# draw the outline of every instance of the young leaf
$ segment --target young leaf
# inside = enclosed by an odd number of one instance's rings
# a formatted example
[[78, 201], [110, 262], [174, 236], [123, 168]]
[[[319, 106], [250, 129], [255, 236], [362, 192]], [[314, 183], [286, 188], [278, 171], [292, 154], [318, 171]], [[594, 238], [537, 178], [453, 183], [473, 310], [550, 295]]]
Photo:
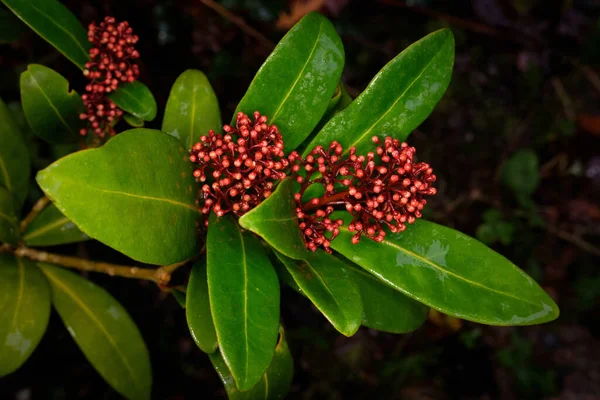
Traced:
[[156, 117], [157, 109], [157, 104], [149, 88], [139, 81], [135, 81], [121, 86], [114, 92], [107, 96], [111, 100], [121, 109], [144, 121], [151, 121]]
[[[249, 114], [258, 111], [269, 118], [269, 123], [277, 125], [283, 135], [286, 152], [296, 148], [311, 132], [325, 112], [341, 76], [344, 62], [344, 52], [342, 43], [332, 24], [324, 17], [317, 13], [310, 13], [294, 26], [283, 38], [259, 70], [236, 110]], [[234, 117], [232, 123], [236, 122]]]
[[30, 167], [30, 159], [25, 140], [17, 124], [4, 102], [0, 98], [0, 186], [4, 187], [11, 193], [15, 200], [15, 212], [20, 210], [26, 197], [29, 185]]
[[18, 369], [29, 357], [40, 341], [47, 327], [50, 313], [50, 291], [46, 280], [35, 264], [28, 260], [5, 254], [0, 254], [0, 378]]
[[344, 262], [334, 256], [323, 251], [310, 252], [304, 260], [293, 260], [280, 253], [276, 253], [278, 258], [282, 261], [298, 286], [302, 291], [324, 315], [338, 331], [346, 336], [351, 336], [360, 328], [363, 311], [363, 307], [359, 290], [352, 276], [345, 266]]
[[558, 317], [559, 311], [553, 300], [526, 274], [505, 258], [474, 239], [457, 231], [421, 219], [401, 233], [388, 233], [383, 241], [379, 243], [364, 237], [355, 246], [351, 241], [352, 233], [347, 230], [350, 219], [346, 213], [334, 213], [335, 217], [345, 219], [345, 225], [341, 227], [339, 236], [331, 244], [334, 249], [397, 290], [445, 314], [472, 321], [492, 325], [529, 325], [551, 321]]
[[88, 240], [89, 238], [86, 234], [80, 231], [74, 223], [61, 213], [54, 204], [50, 204], [28, 225], [23, 235], [23, 240], [26, 245], [35, 247], [50, 246], [79, 242]]
[[186, 296], [186, 316], [189, 329], [193, 339], [201, 350], [209, 354], [215, 352], [218, 346], [217, 338], [214, 324], [210, 308], [209, 296], [207, 278], [207, 267], [205, 262], [200, 261], [194, 264], [189, 280]]
[[69, 90], [69, 84], [67, 80], [55, 71], [42, 65], [30, 64], [27, 70], [21, 74], [20, 83], [20, 88], [24, 114], [32, 131], [39, 137], [51, 143], [66, 143], [76, 141], [79, 136], [79, 131], [84, 125], [79, 116], [84, 110], [83, 102], [77, 93]]
[[247, 213], [242, 216], [239, 220], [241, 226], [259, 235], [274, 248], [285, 255], [294, 259], [304, 259], [308, 253], [300, 230], [298, 220], [296, 214], [296, 204], [294, 198], [294, 180], [289, 178], [281, 182], [273, 194], [259, 205]]
[[195, 255], [198, 250], [196, 220], [200, 216], [195, 204], [195, 184], [186, 149], [173, 137], [158, 131], [146, 129], [133, 129], [117, 135], [100, 148], [80, 151], [59, 160], [37, 174], [37, 180], [40, 186], [52, 200], [59, 210], [88, 235], [139, 261], [153, 264], [168, 265], [183, 261]]
[[344, 147], [344, 155], [349, 153], [350, 147], [355, 146], [359, 155], [372, 150], [372, 136], [384, 134], [403, 141], [431, 112], [444, 93], [450, 81], [454, 58], [454, 41], [452, 33], [448, 30], [440, 30], [429, 35], [410, 46], [391, 61], [373, 78], [368, 86], [346, 109], [333, 117], [307, 147], [305, 155], [318, 145], [328, 146], [334, 139]]
[[218, 100], [206, 76], [200, 71], [191, 69], [182, 73], [175, 82], [171, 90], [166, 107], [162, 127], [163, 131], [179, 139], [186, 149], [191, 149], [201, 135], [205, 135], [210, 130], [219, 131], [222, 126]]
[[280, 332], [279, 341], [276, 347], [274, 356], [268, 369], [258, 382], [249, 391], [240, 392], [236, 386], [231, 373], [220, 352], [216, 352], [210, 355], [210, 359], [226, 389], [229, 400], [268, 400], [283, 399], [289, 391], [293, 377], [293, 360], [286, 341], [284, 330], [280, 326]]
[[83, 69], [85, 64], [89, 59], [88, 50], [91, 46], [87, 37], [87, 33], [85, 29], [78, 20], [67, 8], [58, 1], [54, 0], [0, 0], [15, 14], [29, 26], [33, 30], [81, 69]]
[[207, 242], [207, 270], [210, 305], [221, 352], [236, 382], [238, 389], [242, 391], [251, 389], [261, 378], [270, 364], [276, 344], [279, 319], [279, 285], [277, 276], [266, 255], [259, 240], [250, 233], [243, 232], [232, 216], [218, 217], [212, 212], [209, 223]]
[[362, 325], [376, 330], [393, 333], [404, 333], [413, 331], [417, 329], [426, 321], [429, 311], [429, 307], [410, 298], [389, 286], [374, 276], [349, 262], [346, 262], [347, 269], [352, 275], [355, 282], [357, 283], [361, 296], [363, 307]]
[[0, 243], [17, 244], [20, 236], [18, 219], [14, 205], [14, 201], [13, 197], [4, 187], [0, 186]]
[[42, 271], [48, 279], [52, 290], [52, 302], [71, 335], [88, 360], [109, 385], [126, 398], [132, 400], [150, 399], [152, 379], [149, 355], [141, 334], [126, 310], [105, 290], [80, 276], [64, 269], [46, 264], [40, 264]]

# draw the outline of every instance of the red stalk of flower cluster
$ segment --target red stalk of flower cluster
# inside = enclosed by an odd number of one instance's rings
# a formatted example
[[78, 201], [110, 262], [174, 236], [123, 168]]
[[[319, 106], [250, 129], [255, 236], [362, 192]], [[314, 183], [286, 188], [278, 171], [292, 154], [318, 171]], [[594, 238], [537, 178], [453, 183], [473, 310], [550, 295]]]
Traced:
[[198, 165], [193, 174], [199, 182], [205, 182], [208, 176], [213, 179], [212, 184], [203, 184], [202, 191], [204, 200], [203, 213], [208, 214], [212, 209], [219, 217], [231, 211], [238, 217], [253, 208], [272, 193], [275, 182], [286, 177], [285, 171], [290, 164], [284, 156], [282, 136], [275, 125], [267, 125], [267, 117], [255, 111], [253, 121], [245, 114], [241, 112], [236, 115], [236, 128], [226, 125], [222, 128], [226, 134], [217, 134], [212, 130], [192, 147], [190, 161]]
[[[343, 147], [335, 141], [326, 149], [321, 146], [315, 147], [305, 159], [293, 151], [286, 159], [283, 150], [284, 146], [282, 136], [275, 125], [267, 125], [267, 117], [255, 112], [253, 121], [246, 114], [239, 112], [236, 118], [236, 127], [224, 126], [224, 134], [217, 134], [213, 131], [196, 143], [190, 153], [190, 161], [198, 165], [193, 174], [199, 182], [204, 182], [211, 178], [212, 183], [202, 185], [203, 208], [202, 212], [207, 215], [212, 209], [219, 217], [231, 211], [239, 217], [256, 206], [271, 194], [276, 182], [286, 177], [288, 169], [302, 187], [295, 197], [297, 205], [296, 213], [308, 249], [315, 252], [319, 247], [330, 253], [330, 243], [338, 234], [343, 221], [330, 219], [331, 214], [337, 209], [344, 209], [354, 217], [347, 229], [354, 233], [352, 243], [357, 244], [363, 234], [374, 241], [381, 242], [386, 234], [385, 228], [392, 232], [400, 232], [422, 215], [421, 211], [427, 202], [425, 197], [436, 194], [436, 189], [430, 185], [437, 179], [428, 163], [414, 163], [415, 148], [387, 136], [382, 143], [378, 137], [372, 137], [377, 150], [364, 156], [356, 154], [356, 148], [350, 148], [348, 156], [343, 156]], [[313, 184], [322, 184], [325, 194], [302, 204], [303, 193]]]
[[113, 17], [107, 17], [98, 25], [91, 23], [88, 28], [88, 40], [94, 45], [89, 51], [91, 61], [86, 63], [83, 73], [91, 81], [85, 88], [86, 92], [82, 97], [87, 112], [81, 114], [80, 118], [89, 121], [89, 127], [81, 129], [80, 134], [85, 136], [90, 128], [97, 136], [104, 137], [107, 132], [111, 135], [115, 134], [113, 127], [113, 122], [124, 114], [106, 95], [116, 90], [120, 84], [134, 81], [139, 75], [139, 67], [135, 62], [139, 57], [139, 53], [134, 47], [139, 38], [132, 33], [132, 29], [126, 21], [117, 23]]

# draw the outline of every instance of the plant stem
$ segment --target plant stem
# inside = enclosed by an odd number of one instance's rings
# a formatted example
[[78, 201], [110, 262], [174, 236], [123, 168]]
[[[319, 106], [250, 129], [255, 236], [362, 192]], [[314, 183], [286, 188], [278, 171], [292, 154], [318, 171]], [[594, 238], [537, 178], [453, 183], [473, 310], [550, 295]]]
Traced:
[[135, 279], [139, 279], [152, 281], [161, 286], [164, 286], [168, 284], [174, 271], [189, 261], [189, 260], [167, 266], [163, 266], [156, 269], [135, 267], [101, 262], [97, 262], [77, 257], [67, 256], [45, 252], [23, 246], [14, 248], [10, 246], [4, 245], [0, 247], [0, 252], [6, 252], [11, 253], [18, 257], [25, 258], [35, 261], [59, 265], [64, 267], [87, 271], [98, 272], [113, 276], [117, 276]]
[[27, 227], [40, 212], [44, 210], [47, 205], [50, 204], [50, 200], [47, 196], [42, 196], [36, 203], [32, 208], [28, 215], [21, 221], [20, 226], [20, 232], [24, 232]]
[[345, 204], [344, 198], [348, 195], [348, 191], [344, 191], [342, 192], [338, 192], [331, 196], [327, 197], [323, 197], [319, 199], [319, 203], [315, 204], [308, 202], [303, 205], [303, 209], [308, 212], [316, 210], [326, 205], [334, 205]]

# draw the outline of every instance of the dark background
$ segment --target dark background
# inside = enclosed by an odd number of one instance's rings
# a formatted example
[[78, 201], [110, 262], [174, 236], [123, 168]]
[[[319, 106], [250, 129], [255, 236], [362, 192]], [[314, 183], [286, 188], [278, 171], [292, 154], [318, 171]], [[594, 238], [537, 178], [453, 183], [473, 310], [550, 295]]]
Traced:
[[[427, 0], [319, 1], [231, 0], [220, 2], [267, 39], [258, 40], [198, 0], [163, 1], [133, 0], [81, 1], [69, 0], [64, 3], [86, 24], [109, 15], [128, 21], [140, 37], [142, 80], [153, 91], [159, 106], [159, 117], [148, 127], [158, 127], [171, 84], [187, 68], [201, 69], [208, 75], [219, 98], [224, 121], [228, 121], [253, 76], [271, 49], [268, 41], [276, 43], [302, 11], [318, 9], [331, 19], [345, 42], [346, 64], [343, 78], [353, 94], [360, 93], [374, 74], [406, 46], [437, 28], [448, 27], [455, 33], [457, 50], [454, 74], [448, 91], [429, 119], [412, 134], [408, 142], [418, 148], [417, 156], [434, 166], [439, 193], [430, 203], [426, 217], [479, 238], [531, 274], [554, 298], [562, 310], [559, 320], [540, 326], [512, 328], [489, 327], [434, 314], [422, 328], [408, 335], [392, 335], [361, 328], [353, 338], [344, 338], [303, 298], [285, 287], [282, 291], [282, 314], [296, 368], [290, 399], [600, 399], [600, 306], [600, 240], [600, 80], [597, 67], [600, 60], [600, 0], [488, 0], [456, 1]], [[94, 274], [88, 277], [109, 290], [131, 313], [149, 347], [153, 369], [155, 399], [224, 398], [224, 390], [208, 359], [193, 343], [186, 326], [184, 312], [173, 298], [149, 283]], [[118, 395], [103, 382], [74, 343], [54, 312], [48, 330], [37, 350], [19, 371], [0, 380], [0, 399], [119, 399]], [[18, 75], [32, 62], [44, 64], [62, 73], [81, 94], [84, 83], [79, 70], [26, 28], [18, 41], [0, 46], [0, 96], [8, 102], [19, 100]], [[57, 247], [54, 251], [88, 256], [94, 259], [127, 263], [119, 254], [97, 243]], [[43, 145], [37, 146], [36, 169], [52, 160]], [[32, 188], [31, 203], [41, 194]], [[185, 281], [184, 270], [174, 280]]]

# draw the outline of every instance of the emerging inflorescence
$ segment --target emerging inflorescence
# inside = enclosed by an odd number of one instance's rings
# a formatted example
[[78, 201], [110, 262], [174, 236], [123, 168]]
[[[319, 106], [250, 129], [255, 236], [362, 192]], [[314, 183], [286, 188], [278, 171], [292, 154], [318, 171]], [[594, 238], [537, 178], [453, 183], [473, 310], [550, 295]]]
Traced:
[[80, 135], [86, 135], [90, 129], [101, 138], [107, 133], [114, 136], [113, 122], [123, 115], [123, 111], [116, 106], [106, 95], [116, 90], [120, 84], [134, 81], [139, 75], [139, 67], [135, 62], [140, 56], [138, 51], [134, 47], [138, 40], [138, 36], [132, 34], [132, 30], [127, 21], [116, 23], [114, 17], [107, 17], [98, 25], [91, 23], [88, 28], [88, 40], [94, 45], [89, 51], [91, 61], [86, 63], [83, 73], [90, 81], [85, 87], [86, 93], [81, 96], [87, 111], [81, 114], [80, 118], [89, 121], [89, 126], [80, 130]]
[[[413, 159], [416, 149], [389, 137], [384, 138], [383, 145], [378, 137], [373, 137], [373, 142], [377, 145], [376, 152], [369, 152], [367, 156], [357, 155], [354, 147], [350, 148], [348, 156], [344, 156], [342, 146], [334, 141], [326, 150], [321, 146], [315, 147], [304, 160], [294, 153], [289, 156], [296, 163], [293, 168], [297, 182], [302, 184], [300, 192], [295, 196], [298, 206], [297, 213], [308, 248], [314, 251], [318, 246], [328, 250], [329, 243], [339, 232], [339, 228], [342, 224], [341, 220], [332, 221], [329, 217], [336, 206], [342, 206], [354, 217], [347, 230], [355, 233], [352, 239], [352, 243], [358, 243], [362, 234], [379, 243], [386, 236], [385, 225], [392, 233], [406, 230], [406, 223], [411, 224], [422, 215], [421, 211], [427, 202], [425, 196], [434, 195], [437, 190], [430, 185], [437, 179], [428, 163], [415, 163]], [[324, 195], [310, 200], [303, 204], [302, 199], [305, 190], [312, 184], [321, 184], [325, 190]], [[302, 168], [307, 176], [299, 175]], [[319, 173], [317, 177], [312, 178], [315, 173]]]
[[212, 209], [219, 217], [231, 211], [239, 217], [256, 206], [271, 194], [276, 182], [285, 178], [289, 163], [284, 156], [282, 137], [276, 125], [267, 125], [267, 117], [255, 111], [253, 121], [245, 114], [241, 112], [236, 115], [236, 128], [228, 125], [223, 126], [224, 134], [217, 134], [212, 130], [191, 148], [190, 161], [198, 165], [193, 173], [198, 181], [204, 182], [211, 178], [213, 183], [202, 185], [204, 204], [201, 212], [208, 214]]

